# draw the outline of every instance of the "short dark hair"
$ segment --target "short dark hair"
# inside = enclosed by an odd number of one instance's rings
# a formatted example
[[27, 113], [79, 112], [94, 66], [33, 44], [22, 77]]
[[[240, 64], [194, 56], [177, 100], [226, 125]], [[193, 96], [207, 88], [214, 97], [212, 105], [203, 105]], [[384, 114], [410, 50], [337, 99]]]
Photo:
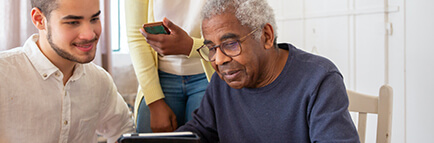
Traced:
[[58, 7], [57, 0], [31, 0], [31, 4], [32, 8], [37, 8], [44, 14], [47, 19], [48, 20], [52, 11], [56, 9]]

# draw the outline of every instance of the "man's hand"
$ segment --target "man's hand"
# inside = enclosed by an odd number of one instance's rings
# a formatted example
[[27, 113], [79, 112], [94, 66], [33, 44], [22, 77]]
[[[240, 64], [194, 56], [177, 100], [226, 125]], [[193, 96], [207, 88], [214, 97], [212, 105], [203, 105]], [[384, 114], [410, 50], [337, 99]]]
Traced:
[[170, 132], [174, 131], [177, 127], [176, 115], [174, 113], [171, 109], [165, 102], [163, 99], [160, 99], [148, 105], [148, 106], [150, 110], [150, 122], [151, 128], [153, 132]]
[[177, 55], [181, 54], [185, 55], [189, 55], [191, 51], [193, 43], [193, 39], [181, 28], [176, 25], [166, 18], [164, 18], [163, 21], [163, 25], [167, 27], [170, 31], [170, 34], [152, 34], [148, 33], [142, 28], [139, 30], [146, 39], [147, 43], [151, 45], [152, 48], [160, 54], [165, 55]]

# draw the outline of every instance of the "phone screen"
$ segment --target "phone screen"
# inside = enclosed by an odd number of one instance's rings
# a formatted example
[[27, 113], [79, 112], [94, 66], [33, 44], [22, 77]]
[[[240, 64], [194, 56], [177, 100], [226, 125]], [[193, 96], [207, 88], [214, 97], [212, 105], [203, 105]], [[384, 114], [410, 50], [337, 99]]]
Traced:
[[162, 26], [162, 22], [158, 22], [156, 23], [152, 23], [144, 24], [143, 27], [144, 28], [146, 32], [153, 34], [170, 34], [168, 29], [163, 25]]

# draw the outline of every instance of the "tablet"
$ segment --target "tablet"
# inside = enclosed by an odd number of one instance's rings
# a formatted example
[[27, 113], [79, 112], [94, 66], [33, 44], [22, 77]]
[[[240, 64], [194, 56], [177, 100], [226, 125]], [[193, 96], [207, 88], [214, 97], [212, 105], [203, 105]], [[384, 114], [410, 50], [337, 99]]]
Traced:
[[169, 132], [165, 133], [140, 133], [128, 134], [124, 134], [118, 139], [118, 143], [200, 143], [200, 138], [197, 134], [190, 132]]

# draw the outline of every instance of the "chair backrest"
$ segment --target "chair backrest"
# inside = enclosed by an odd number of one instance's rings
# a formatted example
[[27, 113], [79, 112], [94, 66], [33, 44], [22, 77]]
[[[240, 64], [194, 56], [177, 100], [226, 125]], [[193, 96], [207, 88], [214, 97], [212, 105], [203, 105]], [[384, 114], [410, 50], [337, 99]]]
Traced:
[[360, 140], [361, 143], [365, 142], [366, 125], [367, 113], [378, 114], [377, 119], [377, 132], [376, 143], [390, 143], [391, 133], [392, 114], [393, 100], [393, 93], [392, 88], [388, 85], [384, 85], [380, 87], [379, 96], [363, 94], [350, 90], [346, 90], [349, 98], [349, 111], [358, 113], [358, 123], [357, 127]]

